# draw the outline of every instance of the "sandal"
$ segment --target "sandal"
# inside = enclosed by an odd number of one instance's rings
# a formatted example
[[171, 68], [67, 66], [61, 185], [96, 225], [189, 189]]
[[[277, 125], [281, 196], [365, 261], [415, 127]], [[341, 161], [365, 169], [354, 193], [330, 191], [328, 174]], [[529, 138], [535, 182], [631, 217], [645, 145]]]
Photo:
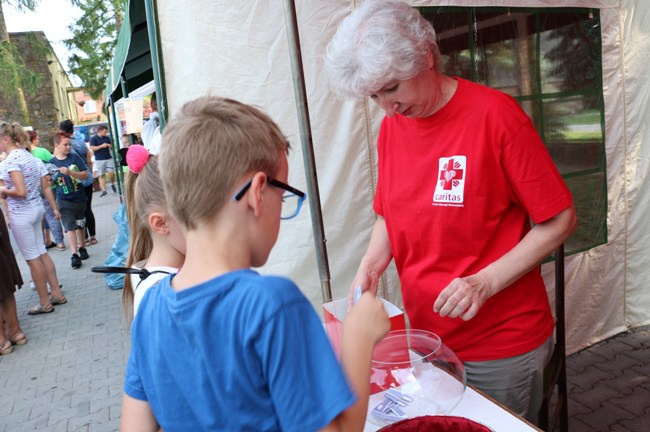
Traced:
[[30, 309], [29, 308], [28, 315], [32, 315], [45, 314], [50, 313], [54, 311], [54, 307], [49, 302], [44, 305], [38, 304]]
[[12, 345], [19, 345], [21, 346], [26, 344], [27, 340], [26, 335], [22, 332], [20, 332], [8, 338]]
[[54, 296], [50, 296], [50, 304], [53, 305], [61, 305], [67, 303], [67, 300], [63, 294], [59, 297]]
[[93, 245], [97, 244], [97, 240], [93, 237], [89, 239], [88, 238], [87, 242], [89, 245]]
[[13, 347], [12, 343], [8, 340], [6, 340], [1, 344], [0, 345], [0, 356], [9, 354], [13, 352]]
[[66, 250], [66, 248], [64, 244], [61, 244], [61, 246], [57, 245], [56, 244], [56, 248], [58, 251], [62, 251]]

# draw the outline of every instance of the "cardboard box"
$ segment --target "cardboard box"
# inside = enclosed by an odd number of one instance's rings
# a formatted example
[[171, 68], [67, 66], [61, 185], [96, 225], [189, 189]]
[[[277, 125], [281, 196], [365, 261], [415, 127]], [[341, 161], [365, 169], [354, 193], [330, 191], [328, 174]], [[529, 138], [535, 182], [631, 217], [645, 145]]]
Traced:
[[[348, 302], [347, 298], [342, 298], [323, 304], [323, 312], [326, 331], [336, 354], [340, 356], [342, 332], [342, 324], [348, 309]], [[384, 304], [385, 309], [389, 317], [391, 325], [391, 330], [401, 330], [406, 328], [404, 314], [398, 307], [384, 299], [380, 298]]]
[[[323, 304], [323, 312], [326, 331], [337, 357], [340, 357], [342, 333], [343, 321], [348, 309], [348, 302], [347, 297]], [[395, 385], [396, 383], [389, 371], [377, 370], [373, 367], [371, 379], [371, 394], [377, 393]], [[406, 329], [404, 313], [396, 306], [384, 299], [380, 298], [389, 317], [391, 326], [391, 331]], [[398, 347], [392, 346], [396, 351], [392, 356], [408, 360], [409, 356], [408, 351], [408, 346], [405, 341], [403, 346]], [[375, 354], [382, 355], [381, 351]]]

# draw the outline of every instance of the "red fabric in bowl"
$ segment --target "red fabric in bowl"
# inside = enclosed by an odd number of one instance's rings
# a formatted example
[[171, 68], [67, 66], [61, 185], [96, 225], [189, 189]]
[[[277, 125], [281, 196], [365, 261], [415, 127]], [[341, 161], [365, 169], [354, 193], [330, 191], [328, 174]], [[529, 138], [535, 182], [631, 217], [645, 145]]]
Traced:
[[427, 432], [431, 431], [452, 432], [494, 432], [490, 428], [474, 421], [463, 417], [449, 416], [419, 416], [394, 423], [379, 430], [378, 432]]

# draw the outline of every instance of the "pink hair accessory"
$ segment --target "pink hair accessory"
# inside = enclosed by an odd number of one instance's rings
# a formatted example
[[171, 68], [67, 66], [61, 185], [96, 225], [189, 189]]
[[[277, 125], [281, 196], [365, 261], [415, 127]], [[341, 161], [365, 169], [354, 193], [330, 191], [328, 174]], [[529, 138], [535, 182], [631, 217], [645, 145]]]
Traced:
[[146, 148], [142, 145], [138, 145], [134, 144], [134, 145], [129, 146], [126, 155], [126, 161], [130, 171], [136, 174], [139, 174], [149, 159], [150, 155]]

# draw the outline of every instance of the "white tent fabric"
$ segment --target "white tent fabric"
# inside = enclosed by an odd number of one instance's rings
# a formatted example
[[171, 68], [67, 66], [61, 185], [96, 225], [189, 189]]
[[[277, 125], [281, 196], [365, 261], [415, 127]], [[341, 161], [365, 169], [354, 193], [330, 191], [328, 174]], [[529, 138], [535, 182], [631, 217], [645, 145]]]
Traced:
[[[567, 349], [571, 353], [628, 328], [650, 323], [650, 291], [645, 287], [650, 271], [650, 224], [645, 223], [650, 205], [650, 136], [647, 125], [650, 112], [648, 81], [650, 70], [647, 57], [650, 45], [647, 23], [650, 18], [650, 3], [642, 0], [586, 0], [434, 1], [420, 0], [410, 3], [416, 6], [589, 7], [600, 9], [602, 30], [603, 88], [605, 103], [608, 204], [608, 243], [566, 259]], [[248, 2], [244, 4], [223, 0], [197, 0], [180, 4], [170, 0], [157, 0], [169, 112], [172, 117], [184, 102], [205, 94], [228, 96], [261, 107], [273, 117], [292, 142], [289, 182], [303, 191], [306, 187], [282, 0]], [[368, 241], [374, 218], [371, 206], [376, 178], [375, 141], [383, 112], [367, 100], [339, 101], [329, 90], [322, 55], [339, 22], [352, 10], [356, 2], [349, 0], [308, 1], [296, 0], [302, 55], [331, 276], [332, 293], [335, 298], [345, 296]], [[319, 311], [322, 299], [310, 218], [307, 207], [298, 218], [283, 223], [278, 242], [262, 272], [285, 274], [294, 279]], [[382, 296], [400, 305], [399, 281], [392, 266], [382, 280]], [[543, 268], [549, 293], [553, 292], [553, 264], [545, 264]]]

